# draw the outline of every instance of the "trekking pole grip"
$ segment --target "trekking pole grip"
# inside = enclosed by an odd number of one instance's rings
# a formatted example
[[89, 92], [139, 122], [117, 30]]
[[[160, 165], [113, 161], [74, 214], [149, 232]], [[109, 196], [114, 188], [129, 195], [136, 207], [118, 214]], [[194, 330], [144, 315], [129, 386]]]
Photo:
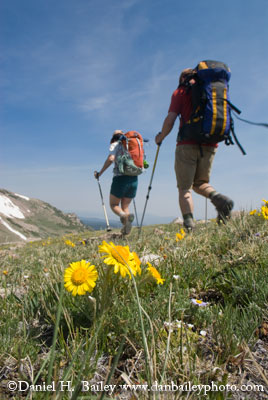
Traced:
[[[157, 146], [159, 146], [160, 147], [162, 143], [162, 141], [158, 143], [157, 142]], [[159, 135], [163, 132], [160, 132], [156, 135]]]
[[98, 171], [94, 171], [94, 176], [99, 182], [99, 172]]

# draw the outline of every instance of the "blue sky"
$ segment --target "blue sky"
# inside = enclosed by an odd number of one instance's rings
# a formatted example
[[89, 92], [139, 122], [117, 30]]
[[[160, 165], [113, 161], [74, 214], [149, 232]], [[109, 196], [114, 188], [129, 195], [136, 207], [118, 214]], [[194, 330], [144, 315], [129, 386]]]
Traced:
[[[93, 177], [93, 171], [100, 169], [107, 155], [110, 137], [114, 129], [137, 130], [150, 140], [146, 148], [147, 159], [152, 168], [156, 151], [154, 136], [160, 130], [168, 109], [172, 92], [176, 88], [180, 71], [186, 67], [194, 67], [200, 60], [213, 59], [226, 62], [231, 68], [230, 94], [232, 102], [242, 110], [241, 117], [259, 122], [267, 122], [268, 86], [268, 4], [267, 0], [244, 1], [240, 0], [187, 0], [75, 0], [23, 0], [2, 0], [0, 5], [1, 105], [0, 187], [48, 202], [64, 211], [72, 211], [84, 216], [103, 216], [97, 183]], [[262, 198], [268, 198], [267, 185], [268, 168], [267, 159], [268, 130], [235, 120], [236, 133], [247, 154], [243, 157], [237, 146], [220, 145], [215, 159], [211, 182], [217, 190], [234, 198], [236, 210], [260, 207]], [[161, 147], [147, 210], [148, 214], [174, 218], [180, 215], [175, 176], [173, 168], [176, 136], [179, 121]], [[142, 214], [151, 174], [151, 167], [139, 180], [139, 188], [136, 200], [138, 214]], [[107, 209], [112, 172], [112, 167], [100, 178]], [[194, 194], [195, 218], [204, 218], [205, 199]], [[208, 217], [216, 216], [213, 206], [208, 204]], [[114, 218], [112, 212], [108, 210], [109, 217]]]

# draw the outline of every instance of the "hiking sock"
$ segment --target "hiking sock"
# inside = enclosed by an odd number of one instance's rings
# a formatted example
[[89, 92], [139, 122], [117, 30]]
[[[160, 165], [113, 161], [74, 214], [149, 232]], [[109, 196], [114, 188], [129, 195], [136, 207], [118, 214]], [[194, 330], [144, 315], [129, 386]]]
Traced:
[[120, 220], [123, 225], [125, 225], [127, 221], [127, 215], [126, 213], [122, 211], [122, 212], [119, 213]]
[[208, 196], [211, 201], [215, 195], [220, 194], [216, 191], [212, 191], [209, 195], [210, 196]]
[[191, 213], [186, 213], [188, 214], [183, 214], [183, 219], [188, 219], [189, 218], [193, 219], [193, 214]]

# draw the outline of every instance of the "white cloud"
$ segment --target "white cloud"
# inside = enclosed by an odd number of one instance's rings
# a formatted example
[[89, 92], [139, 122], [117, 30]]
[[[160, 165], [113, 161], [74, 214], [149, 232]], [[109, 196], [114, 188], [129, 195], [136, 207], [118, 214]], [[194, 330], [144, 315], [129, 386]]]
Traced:
[[87, 112], [97, 110], [99, 110], [103, 108], [108, 104], [109, 104], [109, 100], [108, 100], [107, 96], [103, 97], [94, 97], [86, 101], [78, 106], [82, 111]]

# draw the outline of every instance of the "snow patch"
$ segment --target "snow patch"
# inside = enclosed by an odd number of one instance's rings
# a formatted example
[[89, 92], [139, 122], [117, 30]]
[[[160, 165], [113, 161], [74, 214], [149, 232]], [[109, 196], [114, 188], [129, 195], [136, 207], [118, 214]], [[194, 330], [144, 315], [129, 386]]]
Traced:
[[9, 230], [15, 234], [23, 239], [23, 240], [27, 240], [27, 239], [24, 235], [19, 232], [15, 230], [11, 227], [10, 227], [8, 223], [6, 222], [0, 217], [0, 222]]
[[24, 219], [25, 218], [18, 206], [14, 205], [10, 199], [4, 195], [0, 195], [0, 213], [4, 214], [7, 217], [11, 218], [15, 218]]
[[15, 193], [15, 195], [19, 197], [28, 201], [30, 200], [30, 198], [23, 195], [22, 195]]

